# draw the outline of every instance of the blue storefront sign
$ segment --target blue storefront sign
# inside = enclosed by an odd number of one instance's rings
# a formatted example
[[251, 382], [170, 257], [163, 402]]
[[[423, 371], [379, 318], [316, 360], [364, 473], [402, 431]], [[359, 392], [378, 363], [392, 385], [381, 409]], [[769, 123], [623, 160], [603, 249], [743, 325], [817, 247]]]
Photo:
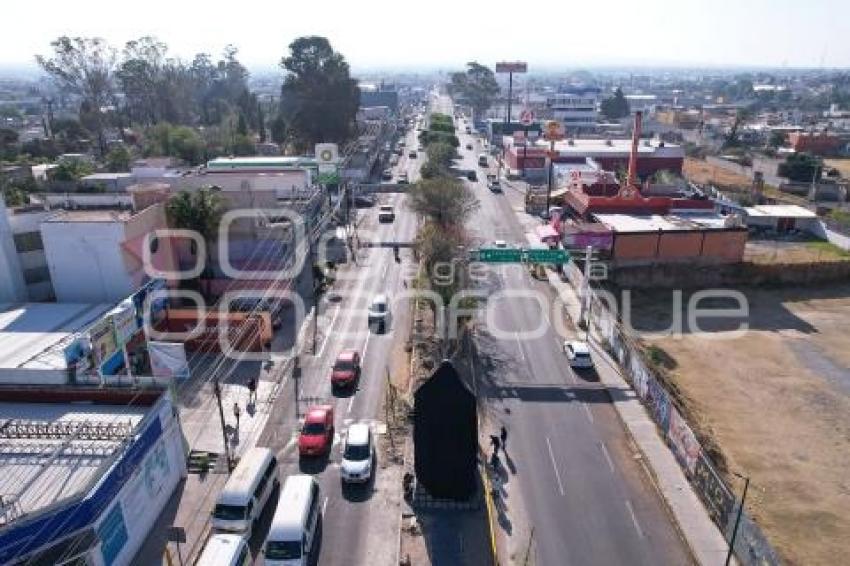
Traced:
[[106, 566], [111, 566], [123, 548], [128, 539], [127, 531], [122, 509], [119, 501], [108, 513], [96, 531], [101, 542], [101, 553]]

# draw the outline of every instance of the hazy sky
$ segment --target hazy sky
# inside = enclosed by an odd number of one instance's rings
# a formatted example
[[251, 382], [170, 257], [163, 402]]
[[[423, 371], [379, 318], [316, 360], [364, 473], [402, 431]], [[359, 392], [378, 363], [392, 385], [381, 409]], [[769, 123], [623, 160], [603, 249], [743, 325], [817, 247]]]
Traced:
[[200, 50], [217, 55], [228, 42], [240, 48], [240, 59], [252, 69], [275, 67], [290, 41], [299, 35], [324, 34], [355, 68], [457, 67], [472, 59], [489, 65], [498, 60], [527, 60], [532, 69], [604, 65], [816, 66], [850, 67], [850, 0], [561, 0], [536, 2], [460, 0], [294, 0], [242, 1], [148, 0], [124, 2], [112, 0], [5, 0], [2, 10], [4, 24], [0, 39], [0, 64], [33, 65], [33, 53], [49, 53], [49, 42], [58, 35], [98, 35], [121, 47], [126, 40], [152, 34], [166, 42], [174, 53], [187, 59]]

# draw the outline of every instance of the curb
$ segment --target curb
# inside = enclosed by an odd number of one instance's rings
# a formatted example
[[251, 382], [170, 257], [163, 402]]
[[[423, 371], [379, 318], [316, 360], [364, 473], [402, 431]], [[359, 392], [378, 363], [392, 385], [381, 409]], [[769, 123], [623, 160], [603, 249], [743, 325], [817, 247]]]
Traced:
[[492, 488], [490, 482], [489, 475], [486, 469], [486, 464], [479, 464], [479, 468], [482, 478], [484, 486], [484, 497], [488, 521], [488, 531], [490, 542], [491, 557], [494, 565], [499, 566], [500, 564], [498, 556], [497, 545], [495, 536], [494, 519], [494, 515], [493, 511], [494, 503], [492, 499]]

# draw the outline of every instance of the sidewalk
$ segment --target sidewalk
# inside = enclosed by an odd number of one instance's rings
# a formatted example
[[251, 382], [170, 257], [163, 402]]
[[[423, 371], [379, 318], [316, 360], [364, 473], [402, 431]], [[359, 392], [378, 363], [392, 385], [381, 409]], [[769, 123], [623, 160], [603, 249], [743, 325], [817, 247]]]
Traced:
[[[175, 490], [131, 564], [142, 566], [168, 563], [165, 554], [167, 549], [172, 564], [190, 564], [202, 549], [209, 534], [210, 525], [209, 518], [218, 495], [229, 477], [223, 454], [224, 444], [218, 409], [211, 383], [199, 382], [206, 373], [197, 367], [193, 372], [199, 383], [180, 400], [180, 418], [189, 453], [189, 472]], [[268, 366], [243, 362], [221, 387], [222, 404], [231, 457], [238, 458], [249, 448], [256, 444], [269, 416], [272, 405], [287, 375], [288, 359], [272, 354], [273, 365]], [[257, 377], [257, 393], [255, 403], [248, 405], [249, 392], [247, 384], [251, 376]], [[186, 542], [179, 545], [167, 539], [172, 528], [180, 530]], [[237, 402], [241, 410], [237, 432], [233, 406]], [[209, 458], [210, 470], [204, 473], [202, 463]]]
[[[636, 395], [623, 395], [632, 388], [623, 378], [616, 364], [590, 332], [589, 341], [594, 353], [598, 373], [601, 382], [608, 390], [617, 413], [641, 452], [658, 489], [673, 515], [682, 535], [699, 563], [708, 566], [721, 564], [725, 560], [728, 545], [689, 483], [683, 471], [658, 433], [655, 425]], [[547, 268], [546, 272], [549, 282], [563, 301], [571, 319], [577, 322], [580, 314], [580, 298], [571, 285], [561, 280], [555, 272]]]

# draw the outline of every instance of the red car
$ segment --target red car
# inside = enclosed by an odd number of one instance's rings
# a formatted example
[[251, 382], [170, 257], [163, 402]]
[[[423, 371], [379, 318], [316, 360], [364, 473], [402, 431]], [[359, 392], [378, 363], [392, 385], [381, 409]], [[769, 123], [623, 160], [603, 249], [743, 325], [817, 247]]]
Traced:
[[359, 353], [355, 350], [344, 350], [338, 356], [331, 372], [331, 382], [334, 387], [350, 386], [356, 382], [360, 375], [361, 370]]
[[334, 434], [334, 424], [333, 407], [329, 405], [312, 406], [308, 411], [298, 439], [299, 452], [300, 456], [312, 456], [321, 455], [329, 452], [332, 446]]

